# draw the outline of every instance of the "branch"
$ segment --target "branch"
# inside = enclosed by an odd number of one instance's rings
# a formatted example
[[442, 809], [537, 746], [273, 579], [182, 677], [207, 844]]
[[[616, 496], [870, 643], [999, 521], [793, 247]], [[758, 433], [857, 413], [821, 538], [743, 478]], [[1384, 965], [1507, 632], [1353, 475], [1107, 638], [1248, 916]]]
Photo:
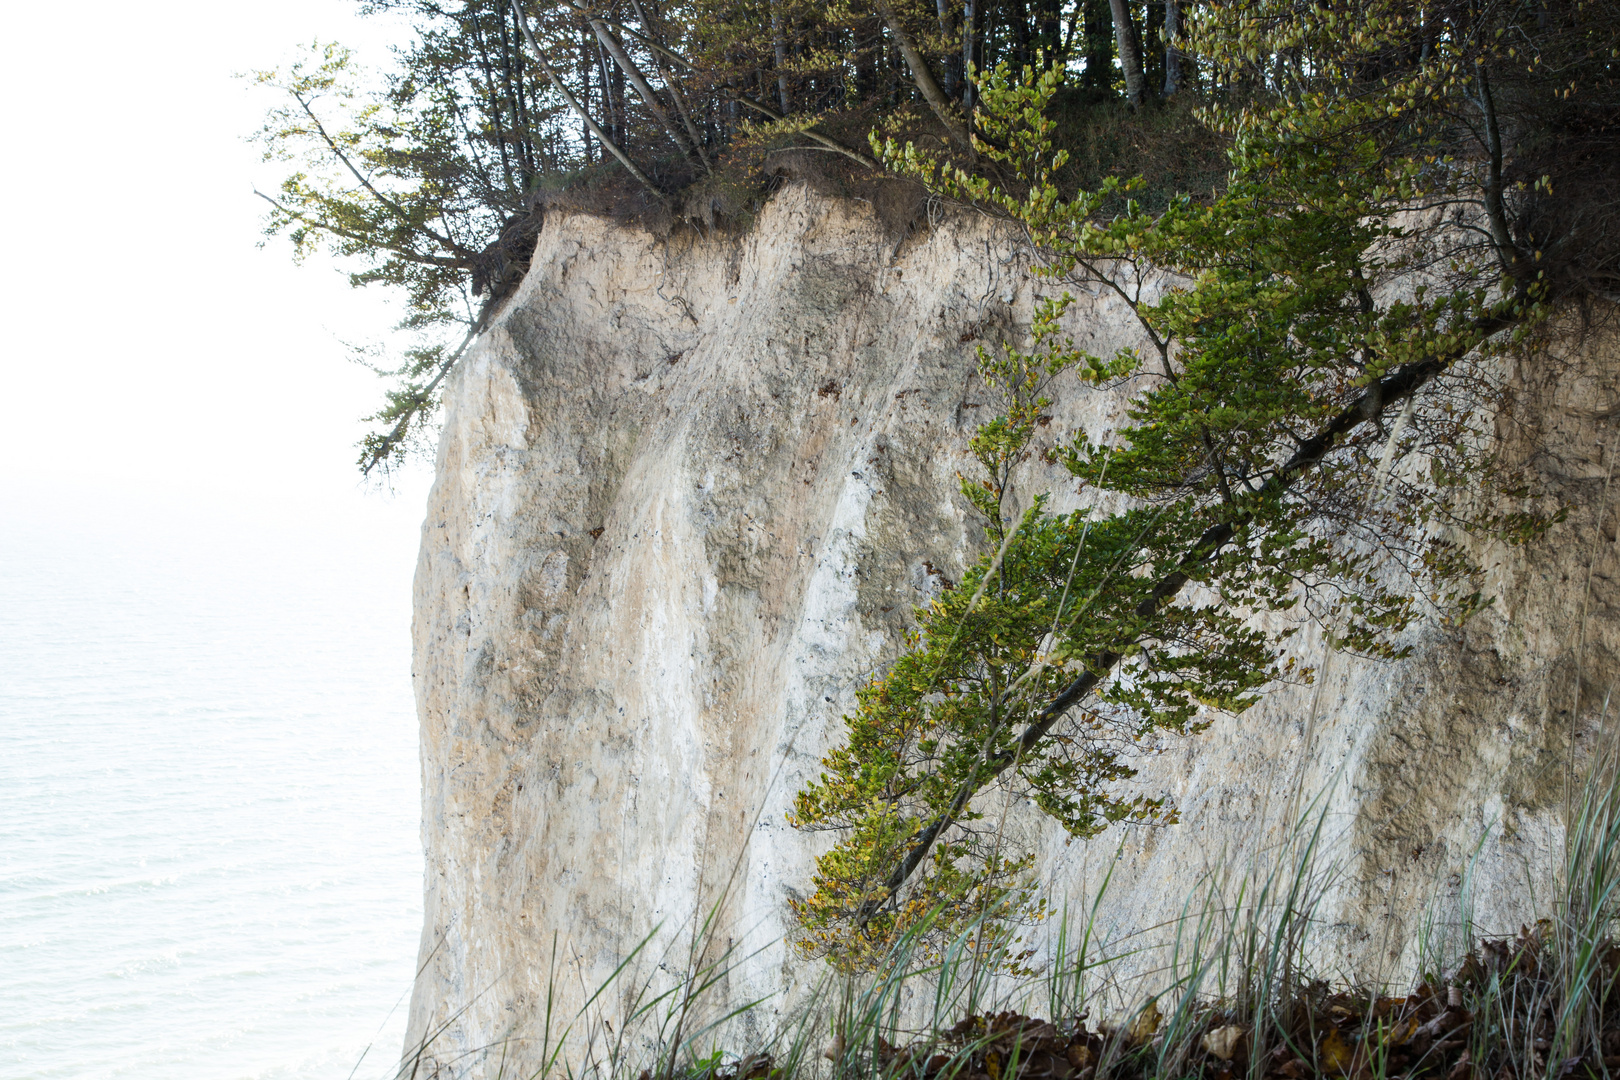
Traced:
[[[628, 54], [621, 43], [600, 18], [594, 15], [578, 0], [570, 0], [571, 5], [589, 24], [598, 40], [630, 82], [643, 103], [664, 128], [681, 153], [690, 158], [697, 157], [694, 146], [688, 144], [682, 133], [675, 125], [639, 67]], [[708, 162], [702, 161], [706, 169]]]
[[1503, 146], [1493, 99], [1482, 61], [1476, 61], [1476, 84], [1479, 96], [1477, 104], [1484, 116], [1488, 157], [1486, 182], [1484, 186], [1484, 203], [1497, 256], [1504, 269], [1512, 269], [1514, 251], [1502, 197]]
[[[875, 160], [851, 148], [845, 144], [810, 127], [799, 128], [799, 133], [814, 140], [827, 149], [839, 153], [872, 169], [882, 168]], [[729, 91], [731, 97], [740, 103], [759, 112], [775, 121], [784, 121], [788, 118], [774, 109], [735, 91]]]
[[635, 39], [650, 50], [662, 55], [687, 69], [695, 70], [694, 66], [683, 57], [633, 28], [604, 16], [592, 15], [588, 17], [598, 19], [608, 26]]
[[[692, 70], [692, 65], [676, 54], [642, 34], [604, 18], [604, 21], [641, 42], [648, 48], [654, 64], [668, 89], [690, 139], [706, 169], [712, 170], [712, 161], [704, 145], [704, 139], [693, 119], [678, 77], [665, 68], [659, 57], [664, 56], [673, 57], [681, 67]], [[648, 20], [637, 0], [630, 0], [638, 21], [651, 32], [656, 32], [656, 26]]]
[[[385, 195], [357, 168], [335, 140], [330, 136], [306, 99], [297, 91], [289, 90], [314, 125], [319, 135], [331, 151], [369, 193], [403, 220], [408, 222], [411, 216], [394, 200]], [[472, 254], [462, 249], [447, 237], [440, 235], [424, 225], [417, 225], [416, 228], [445, 247], [464, 255]]]
[[967, 152], [972, 153], [972, 144], [967, 130], [954, 115], [951, 103], [931, 74], [926, 58], [918, 51], [896, 16], [889, 0], [877, 0], [876, 5], [898, 46], [912, 75], [912, 79], [936, 116], [956, 143]]
[[254, 188], [253, 193], [290, 218], [306, 225], [378, 250], [389, 252], [410, 262], [449, 269], [466, 269], [466, 263], [463, 257], [454, 257], [423, 255], [396, 246], [382, 243], [375, 239], [343, 228], [324, 221], [316, 220], [299, 211], [288, 208], [272, 197]]
[[[389, 432], [374, 444], [367, 440], [367, 450], [360, 462], [363, 475], [369, 475], [372, 469], [381, 464], [406, 435], [412, 422], [419, 413], [419, 407], [408, 410]], [[447, 359], [442, 362], [434, 376], [417, 394], [418, 403], [424, 402], [453, 368], [478, 333], [479, 327], [476, 323], [467, 333], [460, 344]]]
[[1116, 47], [1126, 85], [1127, 101], [1132, 111], [1138, 110], [1143, 104], [1145, 84], [1141, 44], [1131, 12], [1131, 5], [1125, 0], [1110, 0], [1110, 7], [1115, 31]]
[[[984, 785], [1031, 752], [1071, 708], [1091, 693], [1125, 656], [1125, 650], [1138, 639], [1133, 639], [1091, 658], [1086, 670], [1036, 715], [1012, 747], [984, 758], [961, 783], [946, 810], [925, 827], [885, 883], [885, 895], [864, 901], [856, 916], [864, 924], [889, 896], [893, 896], [923, 861], [942, 832], [958, 818], [972, 798]], [[1371, 386], [1293, 453], [1252, 498], [1258, 501], [1278, 498], [1319, 462], [1351, 431], [1407, 398], [1457, 362], [1468, 350], [1406, 365]], [[1209, 526], [1178, 562], [1177, 569], [1160, 579], [1135, 611], [1137, 618], [1152, 619], [1180, 593], [1195, 570], [1207, 563], [1253, 519], [1253, 511], [1241, 511], [1232, 518]], [[1513, 321], [1504, 315], [1478, 319], [1472, 327], [1483, 339], [1503, 329]]]

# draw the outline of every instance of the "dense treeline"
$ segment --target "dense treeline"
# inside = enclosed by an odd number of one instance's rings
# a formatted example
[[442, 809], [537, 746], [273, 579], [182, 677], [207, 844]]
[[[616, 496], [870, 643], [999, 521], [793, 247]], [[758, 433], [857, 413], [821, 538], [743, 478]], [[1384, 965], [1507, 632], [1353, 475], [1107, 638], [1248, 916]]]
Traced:
[[793, 0], [693, 0], [660, 7], [656, 0], [616, 0], [589, 6], [578, 0], [543, 6], [500, 0], [371, 0], [367, 10], [406, 15], [417, 36], [397, 57], [382, 93], [357, 103], [354, 66], [345, 50], [329, 46], [287, 71], [261, 73], [261, 79], [287, 89], [294, 103], [273, 116], [264, 134], [272, 152], [312, 156], [335, 174], [336, 187], [301, 174], [285, 183], [270, 226], [349, 238], [357, 255], [366, 244], [400, 263], [380, 278], [418, 285], [426, 312], [464, 271], [474, 295], [499, 286], [504, 268], [489, 247], [516, 216], [533, 209], [536, 191], [574, 182], [593, 165], [615, 164], [659, 202], [713, 174], [738, 146], [799, 145], [837, 153], [870, 167], [865, 133], [879, 121], [917, 135], [929, 130], [965, 150], [974, 102], [970, 71], [1047, 61], [1074, 71], [1076, 85], [1107, 95], [1119, 88], [1134, 104], [1196, 86], [1191, 64], [1173, 47], [1183, 20], [1180, 1], [938, 0], [933, 8], [883, 1], [870, 11], [846, 0], [830, 5]]
[[[794, 147], [836, 168], [876, 172], [867, 137], [874, 131], [944, 151], [971, 170], [996, 170], [977, 120], [977, 81], [996, 67], [1052, 66], [1063, 83], [1047, 107], [1064, 114], [1055, 141], [1077, 152], [1061, 187], [1144, 171], [1159, 200], [1219, 185], [1219, 172], [1189, 167], [1189, 157], [1218, 153], [1222, 137], [1206, 125], [1201, 143], [1184, 139], [1198, 107], [1312, 91], [1361, 96], [1443, 62], [1454, 66], [1463, 91], [1397, 110], [1367, 130], [1391, 146], [1470, 167], [1500, 157], [1508, 190], [1550, 182], [1561, 198], [1537, 200], [1541, 231], [1594, 251], [1607, 245], [1615, 193], [1615, 25], [1620, 16], [1597, 0], [1449, 0], [1401, 8], [1399, 24], [1379, 29], [1381, 5], [1365, 0], [1219, 4], [1189, 0], [676, 0], [366, 0], [366, 10], [404, 16], [416, 33], [377, 82], [367, 83], [346, 50], [327, 44], [288, 68], [257, 76], [288, 94], [260, 133], [267, 156], [295, 163], [271, 200], [266, 232], [287, 234], [300, 255], [319, 248], [359, 262], [353, 281], [401, 286], [410, 300], [406, 326], [428, 335], [407, 357], [361, 461], [369, 467], [397, 455], [465, 341], [491, 297], [507, 292], [526, 268], [540, 205], [560, 192], [595, 192], [592, 208], [710, 222], [758, 187], [773, 154]], [[1358, 57], [1330, 88], [1321, 86], [1321, 41], [1300, 38], [1301, 18]], [[1237, 64], [1199, 56], [1197, 26], [1216, 23], [1243, 40]], [[1116, 146], [1116, 160], [1076, 147], [1102, 125], [1136, 133]], [[1590, 258], [1562, 262], [1600, 274]]]
[[794, 130], [852, 113], [867, 119], [907, 109], [928, 110], [944, 132], [964, 132], [975, 100], [967, 71], [1046, 61], [1073, 69], [1078, 85], [1112, 91], [1117, 83], [1133, 104], [1174, 94], [1197, 79], [1175, 47], [1183, 21], [1181, 0], [962, 0], [808, 3], [803, 0], [691, 0], [661, 6], [654, 0], [615, 0], [589, 5], [577, 0], [545, 6], [490, 0], [445, 4], [424, 0], [379, 0], [373, 10], [406, 10], [420, 33], [418, 44], [404, 53], [390, 104], [409, 113], [430, 102], [466, 144], [468, 180], [490, 204], [515, 208], [540, 179], [625, 155], [664, 189], [709, 170], [728, 145], [773, 122]]
[[415, 32], [376, 88], [344, 48], [326, 44], [288, 68], [257, 75], [289, 96], [260, 132], [267, 154], [298, 165], [273, 194], [266, 232], [287, 234], [300, 256], [318, 248], [362, 262], [353, 282], [400, 286], [410, 298], [406, 327], [427, 333], [426, 344], [409, 352], [361, 462], [368, 468], [398, 455], [467, 337], [442, 338], [449, 327], [475, 325], [489, 298], [510, 289], [526, 268], [540, 204], [559, 190], [591, 190], [615, 211], [710, 220], [735, 204], [737, 190], [755, 190], [770, 153], [793, 146], [832, 157], [852, 170], [875, 170], [866, 135], [878, 126], [969, 155], [975, 89], [969, 74], [1002, 64], [1058, 63], [1090, 100], [1141, 103], [1213, 90], [1176, 46], [1187, 20], [1181, 0], [934, 0], [836, 0], [833, 4], [791, 0], [617, 0], [540, 5], [509, 0], [369, 0], [365, 10], [405, 16]]

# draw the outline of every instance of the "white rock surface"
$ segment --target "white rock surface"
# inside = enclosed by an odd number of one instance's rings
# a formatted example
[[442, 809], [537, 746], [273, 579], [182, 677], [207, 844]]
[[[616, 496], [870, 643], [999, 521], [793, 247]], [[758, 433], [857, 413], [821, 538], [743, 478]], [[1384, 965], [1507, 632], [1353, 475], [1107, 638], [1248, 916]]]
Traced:
[[[727, 1001], [778, 994], [766, 1011], [788, 1008], [816, 973], [782, 943], [790, 928], [785, 898], [808, 887], [811, 859], [825, 841], [792, 832], [782, 818], [793, 793], [837, 738], [856, 685], [895, 654], [916, 605], [962, 574], [984, 541], [956, 490], [967, 438], [991, 405], [975, 376], [974, 345], [1025, 328], [1036, 288], [1015, 245], [987, 221], [964, 216], [906, 239], [886, 234], [866, 207], [787, 187], [744, 238], [669, 242], [585, 216], [549, 217], [528, 279], [452, 378], [415, 587], [415, 667], [422, 731], [427, 910], [408, 1050], [427, 1045], [418, 1075], [528, 1075], [540, 1066], [549, 992], [556, 1033], [643, 937], [663, 928], [629, 968], [638, 979], [684, 965], [693, 927], [723, 895], [718, 937], [750, 956], [719, 990]], [[1039, 845], [1054, 899], [1081, 903], [1114, 863], [1103, 922], [1124, 933], [1173, 917], [1209, 867], [1243, 861], [1275, 839], [1291, 804], [1325, 788], [1341, 878], [1324, 909], [1334, 954], [1363, 975], [1395, 970], [1433, 892], [1453, 895], [1470, 846], [1490, 827], [1475, 880], [1485, 927], [1511, 931], [1527, 914], [1525, 877], [1544, 890], [1556, 852], [1570, 746], [1590, 742], [1597, 711], [1615, 676], [1618, 554], [1607, 489], [1616, 372], [1612, 339], [1595, 337], [1515, 376], [1516, 423], [1501, 427], [1508, 453], [1527, 456], [1572, 506], [1570, 519], [1530, 552], [1490, 553], [1495, 606], [1460, 633], [1427, 632], [1416, 656], [1396, 666], [1334, 659], [1310, 723], [1311, 689], [1285, 687], [1251, 712], [1166, 746], [1134, 782], [1178, 801], [1184, 823], [1076, 844], [1015, 816]], [[1134, 340], [1125, 310], [1108, 296], [1084, 296], [1070, 318], [1076, 340], [1100, 352]], [[1118, 398], [1068, 383], [1048, 437], [1082, 424], [1097, 434], [1117, 416]], [[1049, 484], [1060, 508], [1074, 503], [1073, 485], [1057, 470], [1027, 477], [1025, 496]], [[628, 974], [600, 1002], [611, 1021]]]

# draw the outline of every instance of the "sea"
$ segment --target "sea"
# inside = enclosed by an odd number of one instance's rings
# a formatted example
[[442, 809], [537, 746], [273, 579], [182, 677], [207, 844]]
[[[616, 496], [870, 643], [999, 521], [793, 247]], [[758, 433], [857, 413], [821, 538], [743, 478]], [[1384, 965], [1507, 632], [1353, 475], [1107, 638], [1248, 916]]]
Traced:
[[126, 1077], [159, 1080], [313, 1079], [391, 1077], [398, 1060], [421, 926], [422, 864], [416, 723], [410, 682], [409, 601], [415, 542], [411, 507], [383, 507], [362, 492], [348, 503], [250, 510], [202, 491], [165, 503], [82, 497], [62, 506], [8, 496], [0, 506], [0, 1076], [31, 1080]]

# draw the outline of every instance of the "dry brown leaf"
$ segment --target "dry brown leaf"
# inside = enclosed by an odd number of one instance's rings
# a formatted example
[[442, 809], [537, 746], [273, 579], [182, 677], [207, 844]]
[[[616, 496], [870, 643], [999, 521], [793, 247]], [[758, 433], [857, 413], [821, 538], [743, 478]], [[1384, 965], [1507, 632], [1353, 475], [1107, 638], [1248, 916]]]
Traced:
[[1136, 1043], [1143, 1043], [1149, 1040], [1158, 1030], [1162, 1021], [1162, 1016], [1155, 1000], [1150, 1000], [1137, 1015], [1130, 1026], [1129, 1033], [1131, 1040]]
[[1231, 1061], [1237, 1050], [1245, 1033], [1245, 1029], [1238, 1025], [1227, 1025], [1212, 1030], [1204, 1035], [1201, 1041], [1202, 1048], [1211, 1055], [1222, 1061]]

